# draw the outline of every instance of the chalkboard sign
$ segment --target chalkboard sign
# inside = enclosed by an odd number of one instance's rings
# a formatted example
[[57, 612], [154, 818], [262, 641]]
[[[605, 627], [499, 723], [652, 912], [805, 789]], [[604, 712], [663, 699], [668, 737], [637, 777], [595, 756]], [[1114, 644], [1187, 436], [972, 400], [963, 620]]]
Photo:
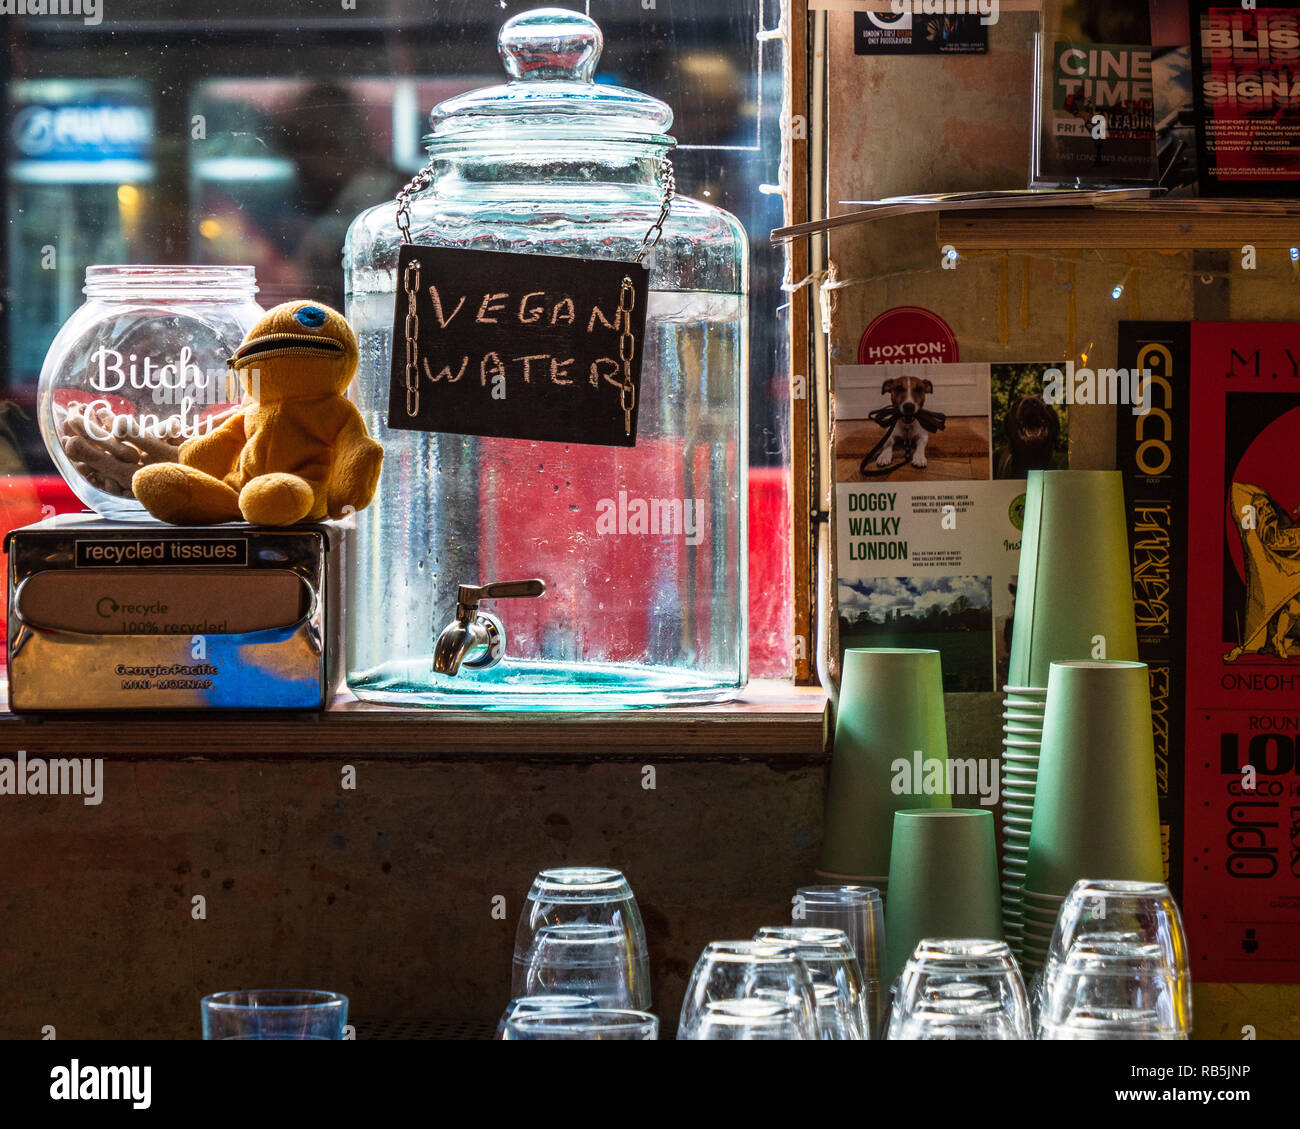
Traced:
[[627, 447], [635, 447], [648, 293], [648, 272], [638, 263], [403, 245], [399, 257], [388, 427], [398, 429]]

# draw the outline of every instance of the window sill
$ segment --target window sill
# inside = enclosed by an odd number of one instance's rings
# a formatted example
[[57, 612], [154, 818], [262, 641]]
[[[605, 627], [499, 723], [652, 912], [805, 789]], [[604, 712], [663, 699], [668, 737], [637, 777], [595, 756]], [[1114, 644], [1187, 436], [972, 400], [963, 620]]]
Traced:
[[776, 681], [752, 682], [741, 699], [721, 705], [605, 712], [497, 712], [430, 710], [372, 706], [342, 694], [325, 713], [221, 712], [134, 713], [130, 711], [24, 717], [0, 712], [5, 748], [24, 749], [29, 757], [82, 756], [124, 761], [217, 759], [254, 761], [441, 760], [537, 760], [554, 763], [606, 760], [644, 761], [753, 759], [792, 764], [824, 761], [827, 748], [827, 702], [823, 691]]

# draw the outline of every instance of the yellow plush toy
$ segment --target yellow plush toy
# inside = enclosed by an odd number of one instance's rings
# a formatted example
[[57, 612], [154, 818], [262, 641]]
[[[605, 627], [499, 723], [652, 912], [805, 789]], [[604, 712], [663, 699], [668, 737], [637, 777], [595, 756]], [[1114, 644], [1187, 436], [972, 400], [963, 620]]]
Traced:
[[359, 411], [343, 396], [357, 368], [358, 350], [355, 334], [343, 315], [321, 304], [301, 301], [282, 304], [266, 314], [248, 334], [229, 364], [239, 375], [245, 398], [239, 410], [214, 430], [182, 444], [178, 463], [162, 463], [141, 468], [132, 479], [132, 490], [151, 515], [169, 523], [193, 525], [243, 520], [258, 524], [281, 525], [339, 517], [369, 505], [378, 484], [383, 448], [370, 438]]

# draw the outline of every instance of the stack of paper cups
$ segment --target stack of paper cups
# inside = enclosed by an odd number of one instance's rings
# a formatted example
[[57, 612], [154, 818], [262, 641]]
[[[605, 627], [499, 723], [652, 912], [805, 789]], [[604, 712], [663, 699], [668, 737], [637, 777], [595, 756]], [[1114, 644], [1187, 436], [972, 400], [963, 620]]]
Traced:
[[[845, 651], [826, 808], [822, 854], [817, 874], [826, 883], [871, 885], [887, 895], [894, 812], [920, 807], [951, 808], [951, 799], [947, 791], [947, 744], [940, 655], [936, 649], [850, 648]], [[932, 787], [936, 780], [944, 782], [936, 792]]]
[[1102, 873], [1123, 881], [1162, 882], [1162, 855], [1147, 664], [1132, 662], [1053, 662], [1049, 684], [1023, 892], [1021, 930], [1022, 962], [1031, 976], [1047, 955], [1057, 914], [1073, 886], [1079, 879]]
[[1076, 660], [1136, 660], [1138, 656], [1122, 477], [1117, 471], [1030, 471], [1027, 482], [1025, 514], [1007, 687], [1004, 691], [1002, 781], [1003, 847], [1002, 889], [1005, 933], [1018, 956], [1026, 907], [1023, 902], [1031, 824], [1036, 800], [1049, 671], [1054, 662]]
[[1000, 787], [1002, 810], [1002, 902], [1004, 935], [1018, 957], [1021, 935], [1021, 894], [1025, 878], [1046, 698], [1046, 691], [1030, 687], [1006, 687], [1004, 696], [1003, 727], [1004, 732]]

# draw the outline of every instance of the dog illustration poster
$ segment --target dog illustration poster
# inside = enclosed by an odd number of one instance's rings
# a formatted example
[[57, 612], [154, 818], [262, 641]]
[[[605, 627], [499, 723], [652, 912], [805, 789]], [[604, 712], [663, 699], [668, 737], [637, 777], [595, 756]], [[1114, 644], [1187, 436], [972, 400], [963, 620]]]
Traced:
[[1188, 556], [1184, 904], [1194, 978], [1250, 982], [1300, 982], [1300, 524], [1300, 325], [1271, 323], [1191, 324], [1190, 328], [1189, 443], [1187, 539], [1197, 550]]
[[1029, 470], [1066, 469], [1068, 465], [1068, 428], [1067, 409], [1064, 404], [1051, 402], [1044, 373], [1053, 366], [1045, 364], [999, 364], [990, 365], [992, 440], [994, 449], [992, 477], [999, 479], [1025, 479]]
[[994, 691], [998, 638], [995, 624], [1006, 623], [1011, 614], [1012, 590], [1006, 579], [1017, 575], [1024, 485], [1023, 481], [953, 483], [840, 483], [836, 490], [840, 646], [888, 646], [934, 648], [941, 652], [945, 691]]
[[844, 365], [836, 368], [834, 395], [834, 438], [837, 482], [895, 482], [985, 480], [990, 478], [989, 368], [987, 364]]

